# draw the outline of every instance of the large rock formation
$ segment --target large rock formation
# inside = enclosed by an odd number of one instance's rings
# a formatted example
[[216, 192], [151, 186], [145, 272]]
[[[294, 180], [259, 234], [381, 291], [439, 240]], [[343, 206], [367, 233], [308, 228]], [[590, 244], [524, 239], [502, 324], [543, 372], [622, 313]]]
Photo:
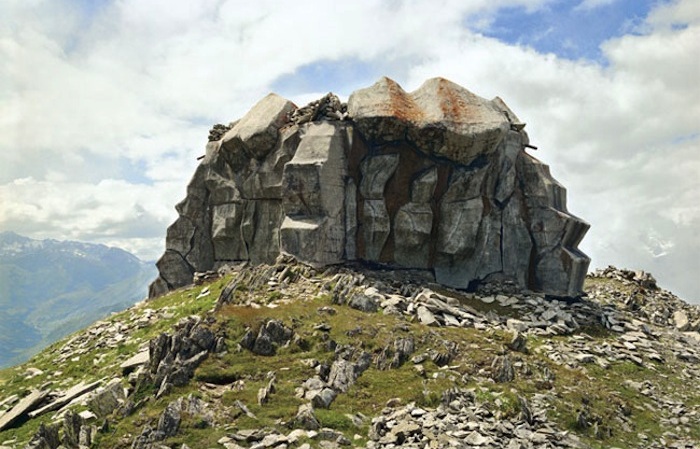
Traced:
[[186, 199], [176, 206], [180, 217], [168, 228], [165, 253], [157, 263], [161, 275], [151, 284], [150, 297], [192, 282], [193, 272], [210, 270], [230, 261], [271, 262], [282, 252], [315, 267], [357, 260], [404, 268], [432, 270], [437, 282], [454, 288], [470, 288], [483, 281], [512, 281], [523, 288], [559, 296], [579, 296], [590, 259], [576, 248], [589, 226], [566, 211], [566, 190], [550, 176], [548, 167], [524, 152], [529, 143], [523, 124], [499, 97], [488, 101], [441, 77], [429, 80], [410, 94], [389, 78], [382, 78], [373, 86], [353, 92], [346, 106], [331, 94], [301, 109], [273, 93], [262, 99], [249, 113], [229, 127], [220, 125], [212, 131], [205, 156], [188, 186]]

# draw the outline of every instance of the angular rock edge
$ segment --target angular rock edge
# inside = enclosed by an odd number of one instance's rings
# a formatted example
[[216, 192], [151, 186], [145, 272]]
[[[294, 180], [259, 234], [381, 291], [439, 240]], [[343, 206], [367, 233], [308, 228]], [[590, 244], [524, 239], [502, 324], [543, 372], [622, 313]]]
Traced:
[[430, 79], [410, 94], [389, 78], [382, 78], [372, 86], [352, 93], [346, 106], [331, 93], [302, 109], [273, 93], [260, 100], [243, 118], [228, 125], [219, 125], [211, 132], [204, 157], [188, 185], [186, 198], [176, 206], [179, 217], [167, 230], [165, 254], [158, 260], [159, 277], [150, 285], [150, 298], [191, 283], [194, 274], [236, 262], [271, 263], [282, 253], [316, 268], [358, 260], [398, 268], [429, 270], [437, 282], [453, 288], [471, 289], [484, 282], [513, 281], [519, 288], [561, 297], [579, 297], [590, 260], [577, 246], [590, 226], [566, 210], [566, 190], [550, 176], [548, 167], [525, 152], [530, 143], [523, 124], [499, 97], [488, 101], [443, 78]]

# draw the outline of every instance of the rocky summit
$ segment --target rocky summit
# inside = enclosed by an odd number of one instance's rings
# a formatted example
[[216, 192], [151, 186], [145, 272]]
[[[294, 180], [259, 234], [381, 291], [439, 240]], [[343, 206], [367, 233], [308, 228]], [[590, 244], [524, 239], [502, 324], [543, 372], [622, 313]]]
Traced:
[[565, 192], [544, 166], [525, 151], [530, 146], [524, 126], [500, 99], [485, 100], [444, 79], [432, 79], [410, 94], [386, 77], [373, 86], [353, 93], [345, 105], [332, 93], [301, 108], [271, 93], [238, 122], [213, 126], [204, 158], [190, 182], [185, 200], [176, 206], [180, 216], [168, 229], [166, 252], [158, 262], [159, 276], [151, 286], [151, 298], [50, 346], [23, 365], [0, 371], [0, 449], [341, 449], [445, 449], [700, 449], [700, 309], [663, 290], [649, 273], [609, 267], [586, 275], [589, 259], [575, 248], [589, 226], [566, 211]]
[[579, 297], [590, 260], [576, 247], [590, 226], [567, 211], [565, 189], [551, 177], [548, 167], [525, 152], [531, 146], [523, 124], [499, 97], [488, 101], [443, 78], [430, 79], [414, 92], [407, 93], [393, 80], [384, 77], [371, 87], [352, 92], [346, 105], [332, 94], [301, 108], [273, 93], [260, 100], [243, 118], [228, 125], [216, 125], [210, 132], [206, 153], [188, 185], [186, 198], [176, 207], [180, 217], [167, 229], [166, 251], [157, 263], [159, 275], [150, 288], [151, 298], [191, 283], [195, 272], [206, 272], [234, 262], [273, 263], [280, 254], [291, 255], [298, 261], [315, 268], [357, 261], [383, 267], [424, 270], [435, 282], [447, 287], [472, 290], [481, 283], [510, 282], [523, 289], [559, 297]]

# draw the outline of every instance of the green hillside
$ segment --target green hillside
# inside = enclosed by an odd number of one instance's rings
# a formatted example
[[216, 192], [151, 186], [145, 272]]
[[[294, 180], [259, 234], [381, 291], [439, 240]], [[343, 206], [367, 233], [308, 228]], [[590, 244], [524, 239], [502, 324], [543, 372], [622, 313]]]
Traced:
[[[284, 264], [235, 270], [210, 284], [190, 287], [133, 307], [54, 344], [24, 364], [0, 372], [0, 408], [12, 412], [32, 390], [46, 396], [28, 410], [36, 410], [56, 400], [77, 385], [94, 385], [71, 403], [29, 418], [26, 412], [0, 433], [0, 444], [13, 448], [52, 447], [51, 438], [69, 448], [73, 433], [79, 431], [87, 448], [206, 448], [453, 447], [520, 448], [537, 447], [616, 448], [699, 447], [700, 388], [696, 380], [700, 374], [699, 310], [655, 286], [649, 276], [612, 268], [588, 277], [586, 284], [587, 297], [579, 301], [564, 301], [494, 285], [474, 294], [440, 288], [414, 273], [336, 267], [321, 273], [300, 265]], [[123, 367], [139, 350], [151, 360]]]

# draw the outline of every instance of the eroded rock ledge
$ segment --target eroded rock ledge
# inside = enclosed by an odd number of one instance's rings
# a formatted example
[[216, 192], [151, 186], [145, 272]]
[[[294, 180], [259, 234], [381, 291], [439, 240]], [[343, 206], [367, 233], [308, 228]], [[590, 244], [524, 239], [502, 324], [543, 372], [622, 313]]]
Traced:
[[192, 282], [194, 272], [204, 272], [232, 262], [272, 263], [282, 252], [316, 268], [355, 260], [429, 271], [437, 282], [453, 288], [471, 288], [483, 281], [512, 281], [521, 288], [552, 295], [573, 297], [580, 295], [590, 259], [576, 248], [590, 225], [567, 212], [565, 189], [551, 177], [548, 167], [523, 151], [530, 144], [523, 124], [499, 97], [488, 101], [443, 78], [430, 79], [410, 94], [389, 78], [382, 78], [375, 85], [352, 93], [346, 106], [331, 94], [301, 109], [273, 93], [265, 97], [238, 121], [218, 128], [210, 137], [205, 156], [188, 186], [186, 198], [176, 206], [180, 216], [167, 230], [166, 251], [157, 263], [160, 274], [150, 287], [151, 298]]

